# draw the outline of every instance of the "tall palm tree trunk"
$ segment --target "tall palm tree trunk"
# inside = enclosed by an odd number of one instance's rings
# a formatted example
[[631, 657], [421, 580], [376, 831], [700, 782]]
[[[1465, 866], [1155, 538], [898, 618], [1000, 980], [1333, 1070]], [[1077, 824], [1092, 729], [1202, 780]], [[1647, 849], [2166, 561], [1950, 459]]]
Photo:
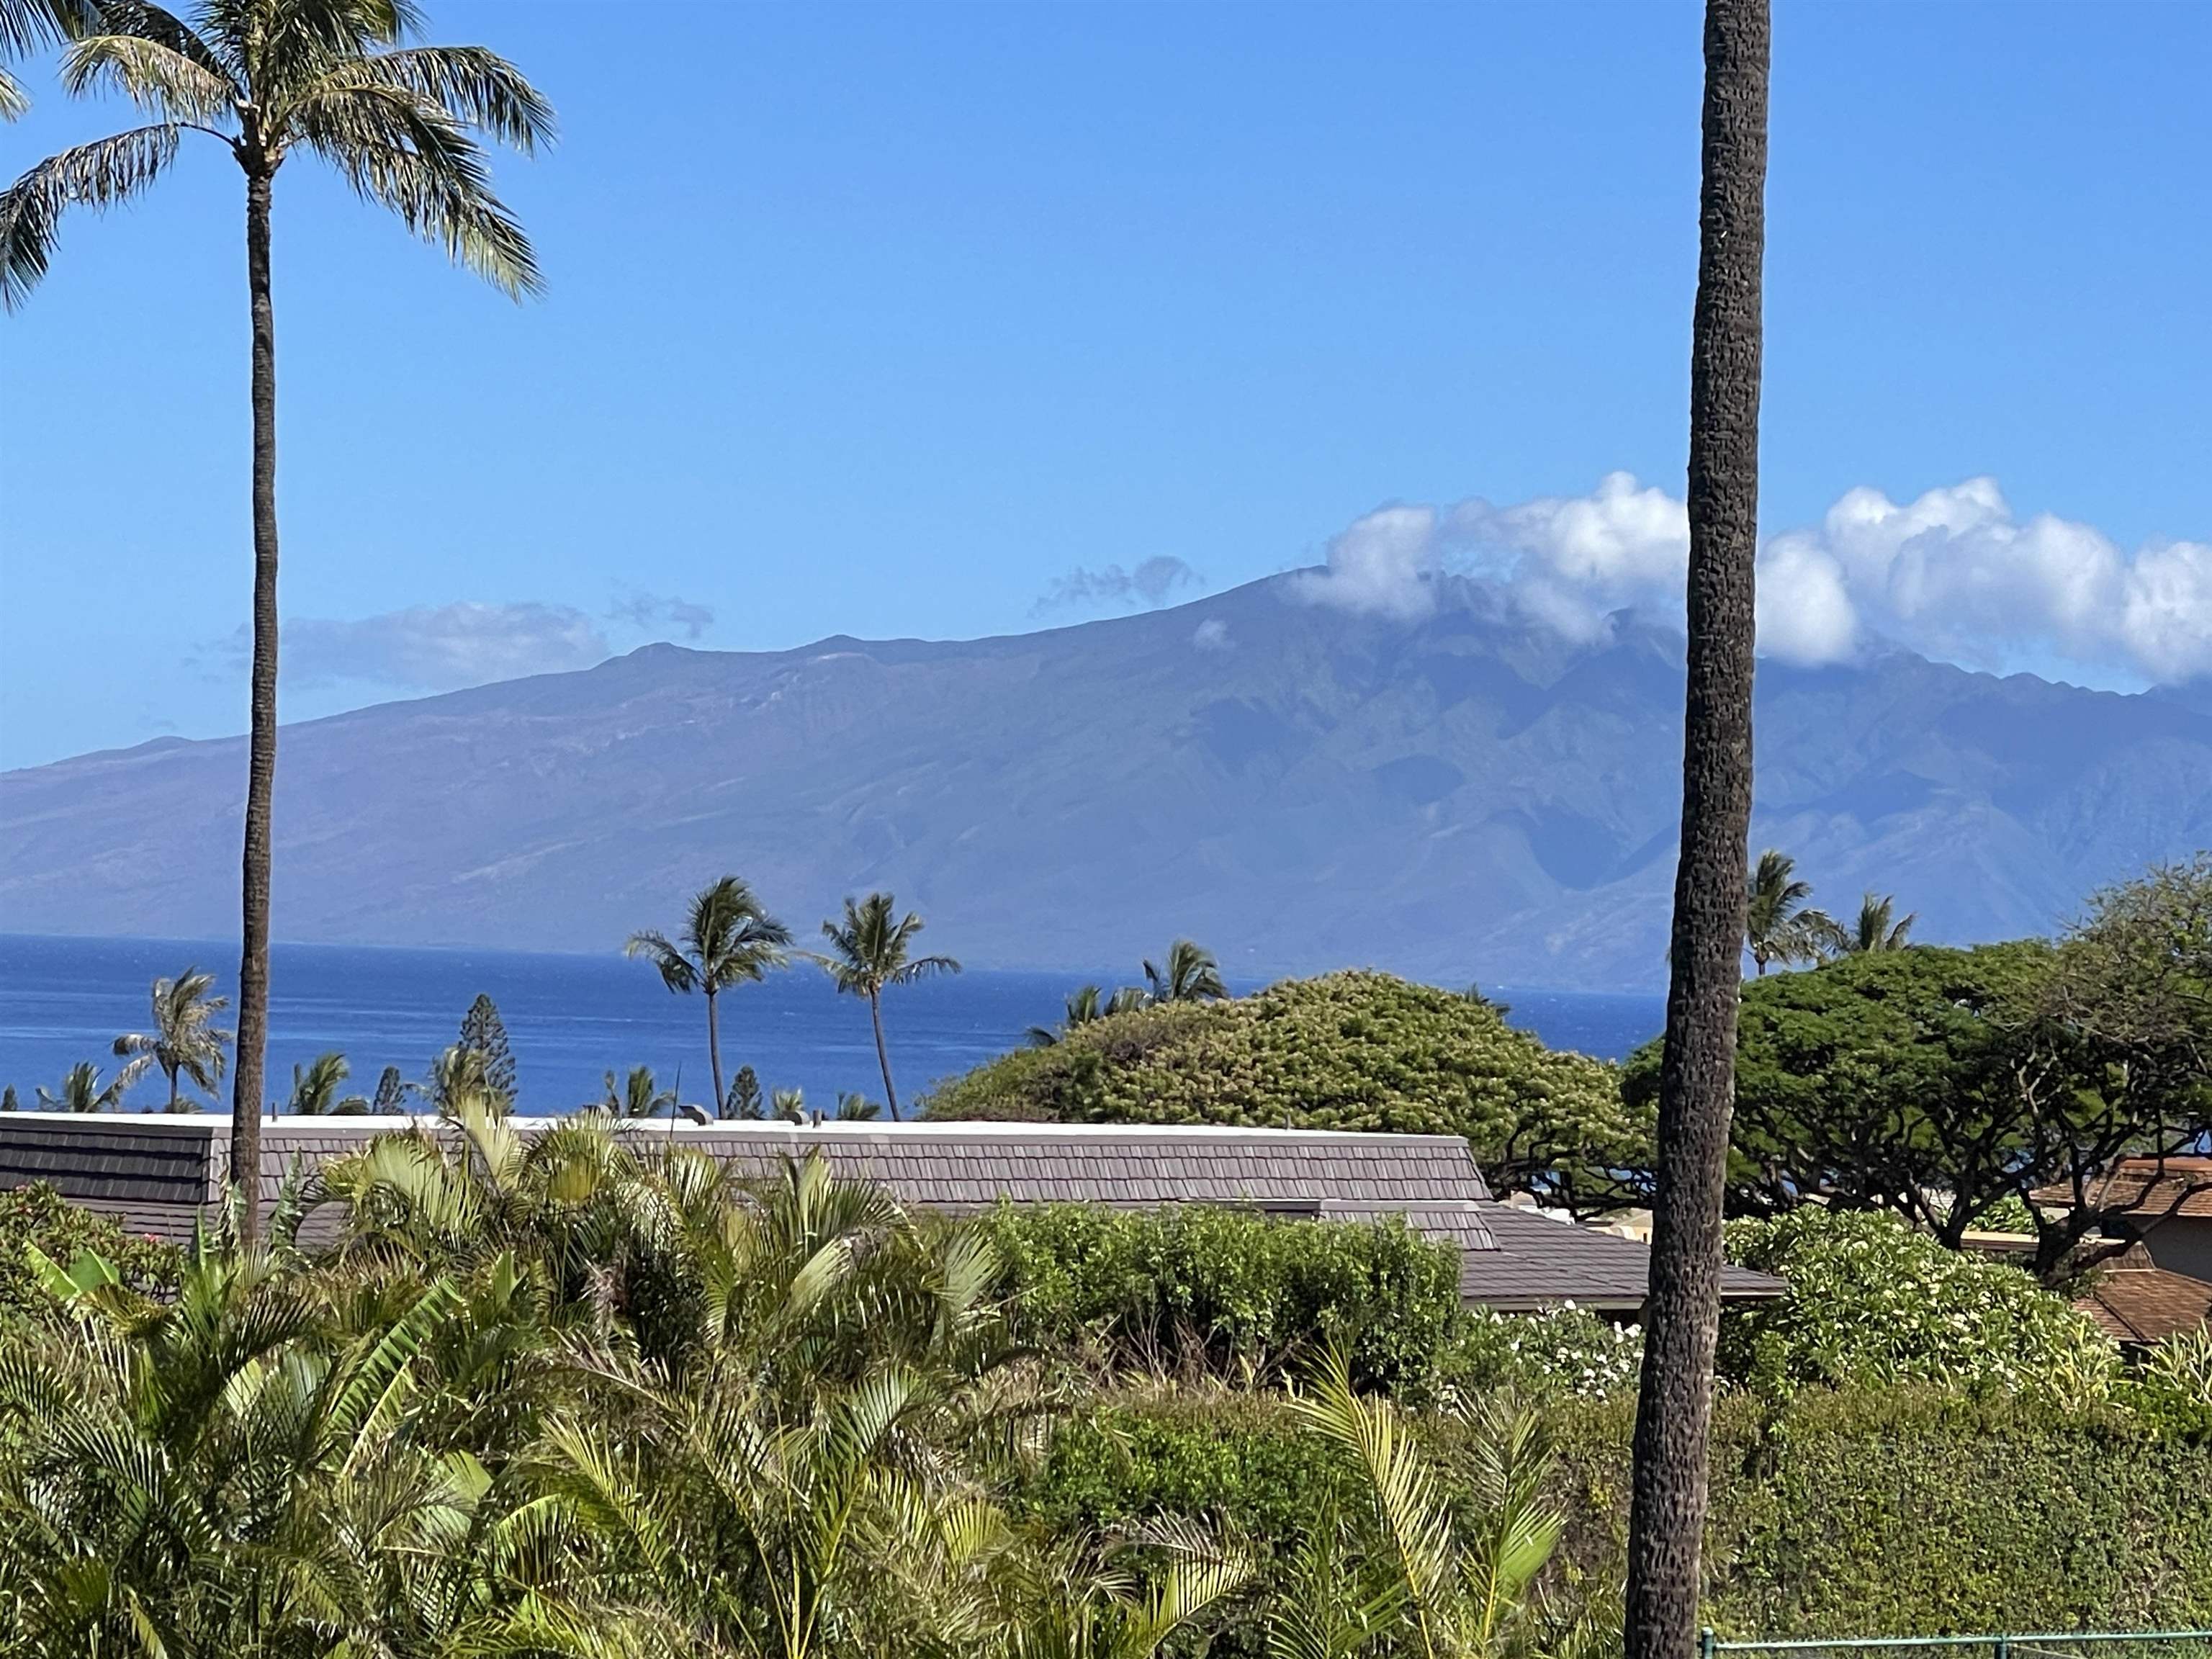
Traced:
[[1699, 270], [1694, 315], [1688, 505], [1691, 535], [1683, 808], [1660, 1101], [1657, 1172], [1644, 1357], [1637, 1413], [1625, 1631], [1626, 1659], [1691, 1659], [1697, 1640], [1700, 1545], [1706, 1512], [1710, 1412], [1722, 1260], [1721, 1214], [1733, 1092], [1752, 788], [1752, 708], [1767, 88], [1771, 24], [1768, 0], [1707, 0]]
[[896, 1121], [900, 1115], [889, 1061], [884, 1031], [880, 1012], [880, 992], [871, 992], [869, 998], [874, 1036], [886, 1097], [887, 1109], [890, 1119]]
[[721, 1063], [720, 1056], [716, 990], [709, 987], [705, 992], [710, 1056], [710, 1066], [714, 1091], [715, 1112], [720, 1115], [725, 1097]]
[[264, 167], [248, 167], [246, 232], [252, 341], [251, 394], [252, 433], [252, 494], [254, 556], [248, 788], [243, 842], [241, 955], [231, 1155], [232, 1178], [245, 1192], [240, 1224], [242, 1240], [251, 1245], [260, 1234], [258, 1201], [268, 1001], [272, 799], [276, 741], [278, 541], [276, 502], [275, 348], [270, 253], [271, 175]]

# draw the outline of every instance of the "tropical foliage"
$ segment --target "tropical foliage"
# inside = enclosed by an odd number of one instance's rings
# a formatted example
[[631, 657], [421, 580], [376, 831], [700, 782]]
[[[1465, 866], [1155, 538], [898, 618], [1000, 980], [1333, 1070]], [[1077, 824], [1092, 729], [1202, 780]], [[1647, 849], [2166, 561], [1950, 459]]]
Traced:
[[1144, 1121], [1465, 1134], [1486, 1174], [1500, 1190], [1530, 1188], [1571, 1202], [1611, 1200], [1616, 1169], [1648, 1156], [1648, 1136], [1623, 1111], [1613, 1067], [1580, 1055], [1548, 1050], [1534, 1037], [1510, 1027], [1493, 1006], [1374, 972], [1346, 972], [1306, 981], [1285, 981], [1233, 1001], [1181, 1001], [1128, 1010], [1070, 1026], [1056, 1042], [1000, 1057], [942, 1086], [927, 1101], [926, 1115], [937, 1119], [992, 1117], [1076, 1121]]

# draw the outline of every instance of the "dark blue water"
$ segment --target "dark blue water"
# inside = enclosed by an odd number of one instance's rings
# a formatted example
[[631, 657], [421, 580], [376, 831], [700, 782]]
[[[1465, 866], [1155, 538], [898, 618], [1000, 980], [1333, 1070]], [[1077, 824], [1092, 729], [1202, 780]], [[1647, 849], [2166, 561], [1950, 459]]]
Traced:
[[[334, 1048], [349, 1057], [356, 1087], [366, 1093], [387, 1063], [417, 1079], [455, 1037], [463, 1012], [480, 992], [498, 1004], [518, 1064], [524, 1109], [554, 1113], [601, 1097], [603, 1073], [644, 1064], [694, 1102], [711, 1097], [702, 999], [669, 994], [649, 966], [611, 953], [605, 956], [277, 945], [272, 964], [269, 1088], [275, 1097], [289, 1092], [293, 1066]], [[225, 994], [234, 993], [235, 945], [162, 940], [58, 939], [0, 934], [0, 1083], [14, 1083], [26, 1108], [76, 1061], [91, 1058], [112, 1073], [111, 1044], [117, 1033], [146, 1027], [150, 981], [195, 965], [212, 970]], [[830, 1109], [841, 1091], [883, 1094], [865, 1003], [836, 994], [819, 971], [802, 966], [720, 998], [725, 1075], [750, 1063], [766, 1090], [800, 1087], [811, 1105]], [[1020, 1044], [1029, 1026], [1054, 1022], [1073, 977], [973, 970], [894, 990], [884, 1004], [896, 1079], [904, 1104], [932, 1084]], [[1498, 988], [1494, 994], [1512, 1005], [1512, 1019], [1552, 1044], [1617, 1058], [1659, 1029], [1662, 1000]], [[165, 1097], [159, 1078], [142, 1081], [129, 1103], [153, 1108]]]

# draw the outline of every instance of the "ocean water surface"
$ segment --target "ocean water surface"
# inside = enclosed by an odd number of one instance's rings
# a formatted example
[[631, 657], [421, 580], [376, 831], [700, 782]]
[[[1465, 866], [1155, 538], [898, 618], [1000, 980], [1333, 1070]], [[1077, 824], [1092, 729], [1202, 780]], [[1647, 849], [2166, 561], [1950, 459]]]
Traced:
[[[650, 967], [619, 956], [279, 945], [273, 952], [269, 1091], [288, 1094], [293, 1067], [334, 1048], [349, 1057], [356, 1090], [368, 1093], [387, 1063], [417, 1079], [455, 1036], [463, 1013], [478, 993], [497, 1003], [517, 1061], [522, 1109], [550, 1114], [599, 1099], [605, 1073], [644, 1064], [695, 1102], [711, 1096], [702, 998], [670, 994]], [[113, 1037], [147, 1026], [149, 982], [194, 965], [213, 971], [223, 993], [234, 994], [236, 945], [225, 943], [0, 935], [0, 1083], [13, 1083], [25, 1108], [79, 1060], [93, 1059], [112, 1075]], [[750, 1063], [767, 1089], [800, 1087], [811, 1105], [830, 1110], [841, 1091], [883, 1094], [866, 1004], [837, 994], [822, 973], [804, 963], [719, 998], [725, 1075]], [[970, 970], [891, 991], [884, 1004], [895, 1076], [904, 1107], [933, 1084], [1022, 1043], [1029, 1026], [1054, 1022], [1066, 992], [1085, 977], [1112, 985], [1127, 972], [1080, 975]], [[1485, 987], [1511, 1006], [1511, 1019], [1551, 1044], [1618, 1059], [1660, 1029], [1662, 998]], [[139, 1084], [128, 1104], [158, 1108], [164, 1089], [156, 1077]]]

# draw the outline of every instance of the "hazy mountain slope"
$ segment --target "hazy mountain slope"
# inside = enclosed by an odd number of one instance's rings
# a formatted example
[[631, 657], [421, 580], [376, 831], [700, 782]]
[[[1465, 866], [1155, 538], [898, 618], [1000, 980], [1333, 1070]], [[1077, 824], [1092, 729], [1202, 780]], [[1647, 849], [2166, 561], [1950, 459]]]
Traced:
[[[1501, 617], [1488, 594], [1462, 586], [1438, 615], [1411, 626], [1302, 604], [1281, 578], [1176, 609], [1017, 637], [957, 643], [828, 641], [788, 653], [734, 655], [653, 647], [587, 672], [507, 683], [287, 728], [280, 763], [277, 931], [287, 939], [599, 949], [640, 925], [672, 922], [680, 896], [724, 868], [744, 872], [791, 921], [810, 926], [844, 892], [888, 884], [932, 917], [932, 942], [981, 964], [1058, 966], [1130, 961], [1183, 931], [1212, 944], [1233, 972], [1304, 970], [1366, 962], [1439, 978], [1611, 986], [1659, 980], [1679, 782], [1680, 641], [1626, 624], [1604, 647], [1578, 650]], [[1759, 841], [1789, 846], [1835, 907], [1875, 884], [1921, 911], [1928, 937], [1980, 938], [2049, 927], [2095, 884], [2212, 841], [2212, 720], [2179, 696], [2130, 697], [1983, 676], [1898, 655], [1858, 669], [1761, 669]], [[233, 927], [242, 742], [160, 743], [0, 776], [0, 924], [11, 931], [221, 934]]]

